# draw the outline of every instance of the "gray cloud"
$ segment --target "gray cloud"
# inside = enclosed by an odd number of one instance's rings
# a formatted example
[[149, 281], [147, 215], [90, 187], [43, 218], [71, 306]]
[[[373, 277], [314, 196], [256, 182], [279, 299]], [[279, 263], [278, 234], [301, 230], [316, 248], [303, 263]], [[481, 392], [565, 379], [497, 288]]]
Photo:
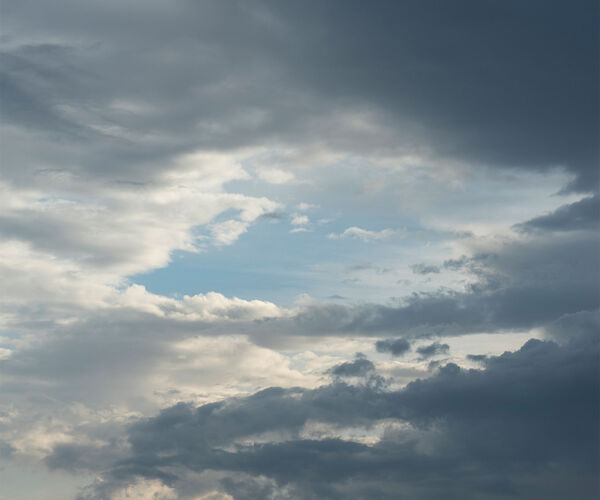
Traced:
[[[193, 337], [228, 336], [233, 332], [250, 337], [252, 343], [271, 348], [293, 349], [313, 338], [334, 335], [342, 337], [356, 335], [401, 337], [410, 342], [413, 338], [546, 327], [559, 318], [596, 311], [600, 302], [597, 277], [600, 273], [597, 256], [600, 251], [596, 235], [590, 232], [539, 237], [523, 242], [515, 242], [501, 247], [493, 258], [476, 259], [480, 280], [463, 292], [445, 292], [411, 295], [399, 304], [361, 304], [353, 306], [311, 303], [290, 317], [238, 322], [234, 327], [227, 322], [162, 318], [150, 313], [123, 308], [84, 314], [75, 306], [68, 310], [71, 316], [81, 315], [81, 320], [70, 325], [52, 325], [45, 320], [49, 312], [41, 306], [13, 309], [24, 315], [19, 327], [30, 334], [34, 340], [14, 351], [10, 357], [0, 362], [0, 368], [5, 377], [4, 392], [13, 399], [23, 394], [51, 394], [59, 400], [71, 400], [96, 404], [103, 401], [125, 401], [134, 393], [147, 392], [147, 381], [156, 366], [175, 362], [175, 354], [171, 350], [173, 344]], [[382, 340], [377, 350], [384, 348], [394, 354], [394, 340]], [[61, 300], [55, 307], [65, 310], [66, 304]], [[203, 370], [203, 378], [214, 376]]]
[[569, 234], [560, 234], [536, 238], [528, 241], [516, 241], [503, 245], [492, 255], [488, 254], [451, 261], [452, 265], [470, 270], [478, 279], [464, 291], [421, 293], [406, 297], [400, 305], [363, 304], [351, 308], [333, 304], [317, 304], [303, 310], [291, 320], [282, 320], [289, 332], [335, 332], [342, 333], [357, 332], [372, 334], [385, 332], [391, 335], [401, 333], [410, 337], [514, 329], [526, 329], [547, 324], [566, 314], [597, 309], [600, 304], [600, 291], [597, 278], [600, 274], [600, 263], [596, 257], [600, 252], [600, 242], [595, 232], [585, 232], [575, 237]]
[[438, 342], [434, 342], [434, 343], [424, 346], [417, 348], [416, 351], [420, 354], [423, 359], [425, 359], [441, 354], [447, 354], [449, 351], [449, 344], [441, 344]]
[[482, 354], [468, 354], [466, 357], [468, 360], [478, 362], [482, 362], [486, 360], [487, 358], [487, 356]]
[[521, 232], [542, 231], [564, 231], [587, 230], [594, 230], [600, 228], [600, 197], [596, 194], [595, 196], [584, 198], [577, 202], [568, 205], [564, 205], [548, 215], [539, 216], [528, 221], [516, 225], [515, 228]]
[[374, 364], [361, 353], [357, 353], [354, 361], [345, 362], [335, 366], [328, 371], [333, 375], [339, 377], [363, 377], [374, 370], [375, 368]]
[[[599, 286], [598, 194], [514, 226], [517, 240], [465, 257], [412, 267], [417, 275], [454, 270], [470, 276], [466, 289], [415, 294], [382, 304], [357, 301], [355, 305], [304, 303], [276, 318], [212, 321], [191, 318], [184, 307], [165, 297], [121, 297], [127, 276], [166, 265], [174, 249], [191, 250], [197, 226], [212, 223], [219, 214], [246, 213], [242, 224], [222, 233], [223, 241], [234, 239], [256, 218], [288, 218], [286, 209], [259, 197], [249, 200], [221, 188], [225, 182], [242, 180], [262, 167], [300, 170], [335, 163], [329, 182], [346, 195], [357, 187], [340, 176], [337, 163], [378, 164], [368, 184], [379, 190], [379, 168], [430, 165], [434, 174], [477, 167], [506, 180], [517, 169], [544, 173], [563, 168], [573, 180], [564, 191], [598, 192], [598, 7], [593, 0], [576, 2], [384, 1], [375, 6], [355, 1], [190, 1], [36, 2], [4, 0], [0, 55], [1, 147], [3, 212], [0, 227], [9, 258], [3, 260], [2, 328], [15, 336], [0, 353], [5, 406], [0, 415], [0, 458], [35, 452], [49, 469], [80, 473], [107, 470], [105, 483], [90, 491], [95, 500], [138, 477], [159, 478], [184, 496], [199, 491], [183, 473], [222, 471], [209, 480], [236, 497], [347, 498], [495, 498], [510, 495], [536, 499], [592, 496], [596, 492], [597, 440], [597, 339], [573, 331], [598, 331]], [[397, 357], [409, 350], [411, 339], [487, 331], [520, 330], [542, 327], [559, 343], [531, 341], [519, 351], [496, 357], [467, 356], [486, 370], [465, 371], [452, 364], [400, 391], [387, 391], [372, 362], [361, 357], [333, 366], [334, 383], [314, 390], [271, 388], [248, 397], [199, 406], [181, 403], [150, 419], [131, 419], [127, 434], [132, 450], [121, 441], [126, 412], [153, 414], [159, 404], [151, 392], [166, 394], [164, 407], [179, 397], [208, 397], [190, 392], [223, 383], [229, 392], [273, 384], [292, 385], [300, 375], [278, 353], [246, 350], [315, 343], [317, 337], [390, 336], [374, 346]], [[235, 334], [237, 344], [202, 367], [201, 341]], [[393, 419], [411, 426], [400, 431], [391, 424], [377, 444], [354, 440], [357, 426], [373, 433]], [[356, 258], [373, 260], [346, 270], [381, 276], [393, 270], [375, 254]], [[182, 154], [200, 151], [220, 156], [180, 165]], [[471, 238], [479, 246], [474, 234], [449, 228], [444, 237]], [[310, 186], [324, 197], [340, 196], [317, 182]], [[375, 202], [390, 216], [387, 195]], [[226, 313], [245, 318], [246, 304]], [[267, 190], [277, 199], [287, 199], [287, 191]], [[330, 430], [309, 432], [314, 421]], [[358, 387], [344, 383], [361, 376]]]
[[[573, 329], [566, 345], [530, 339], [520, 350], [486, 359], [484, 370], [465, 370], [449, 363], [430, 379], [413, 381], [403, 390], [391, 391], [376, 385], [351, 386], [340, 382], [312, 390], [270, 388], [249, 397], [195, 407], [182, 403], [162, 411], [158, 416], [135, 423], [129, 428], [130, 456], [115, 463], [95, 491], [96, 499], [136, 477], [159, 479], [175, 489], [184, 487], [185, 471], [220, 470], [230, 477], [221, 487], [234, 493], [237, 475], [271, 478], [279, 488], [289, 487], [297, 498], [325, 497], [330, 498], [396, 497], [400, 494], [422, 498], [497, 498], [502, 495], [525, 498], [563, 498], [566, 490], [580, 497], [593, 497], [598, 491], [596, 475], [598, 464], [598, 337], [595, 329], [577, 335]], [[300, 430], [311, 422], [331, 423], [340, 428], [361, 425], [370, 426], [385, 419], [396, 419], [411, 425], [403, 430], [388, 430], [376, 444], [366, 445], [348, 438], [300, 438]], [[280, 437], [265, 441], [251, 438], [267, 431]]]
[[401, 338], [397, 339], [380, 340], [375, 343], [376, 350], [379, 352], [388, 352], [395, 356], [400, 356], [404, 354], [410, 350], [410, 343], [406, 339]]
[[[365, 154], [385, 150], [431, 150], [438, 157], [497, 166], [540, 169], [564, 166], [578, 177], [572, 187], [586, 192], [597, 189], [597, 116], [598, 50], [596, 42], [597, 6], [590, 0], [567, 6], [559, 3], [510, 1], [499, 4], [465, 0], [453, 6], [432, 2], [384, 2], [377, 10], [363, 3], [277, 2], [208, 2], [197, 4], [184, 1], [154, 4], [142, 14], [129, 3], [73, 5], [63, 0], [50, 6], [7, 2], [4, 21], [7, 44], [3, 54], [5, 111], [10, 122], [63, 138], [63, 145], [46, 145], [59, 156], [47, 155], [47, 163], [77, 165], [78, 170], [142, 181], [151, 178], [166, 158], [197, 148], [225, 148], [268, 143], [304, 144], [324, 137], [333, 148]], [[347, 110], [376, 113], [388, 131], [386, 135], [331, 128], [331, 115]], [[24, 143], [10, 145], [15, 162]], [[32, 43], [31, 38], [62, 41], [58, 43]], [[10, 161], [6, 170], [19, 175]]]
[[440, 272], [440, 268], [438, 266], [425, 264], [423, 263], [419, 263], [421, 264], [416, 264], [411, 266], [412, 273], [424, 275], [431, 274], [436, 274]]

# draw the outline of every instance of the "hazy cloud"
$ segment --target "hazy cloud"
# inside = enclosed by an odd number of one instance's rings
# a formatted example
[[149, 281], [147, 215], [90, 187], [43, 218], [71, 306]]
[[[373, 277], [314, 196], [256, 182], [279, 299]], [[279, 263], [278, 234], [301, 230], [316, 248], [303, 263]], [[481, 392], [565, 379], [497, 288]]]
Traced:
[[411, 266], [411, 269], [414, 274], [419, 274], [423, 275], [432, 274], [436, 274], [440, 272], [440, 268], [438, 266], [425, 264], [421, 263], [417, 264]]
[[355, 238], [367, 242], [387, 239], [395, 235], [401, 233], [397, 230], [389, 229], [385, 229], [378, 231], [373, 231], [364, 229], [357, 227], [350, 227], [338, 234], [334, 233], [330, 233], [328, 237], [333, 239], [346, 238]]

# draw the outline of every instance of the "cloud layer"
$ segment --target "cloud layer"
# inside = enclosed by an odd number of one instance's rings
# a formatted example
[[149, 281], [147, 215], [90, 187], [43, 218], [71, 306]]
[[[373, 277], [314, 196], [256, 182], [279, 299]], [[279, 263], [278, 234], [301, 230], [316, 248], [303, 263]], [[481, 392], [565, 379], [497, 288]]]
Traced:
[[593, 497], [598, 489], [598, 323], [600, 261], [598, 147], [598, 7], [596, 2], [382, 0], [376, 6], [356, 1], [53, 1], [4, 0], [0, 44], [0, 411], [0, 480], [11, 500], [119, 499], [344, 498], [538, 498]]
[[[414, 381], [400, 391], [390, 391], [376, 379], [367, 379], [356, 387], [338, 382], [311, 390], [270, 388], [248, 397], [198, 407], [182, 404], [163, 410], [158, 416], [132, 424], [128, 432], [131, 454], [119, 460], [94, 490], [91, 498], [100, 498], [138, 478], [161, 481], [173, 489], [185, 492], [188, 472], [224, 471], [220, 479], [221, 491], [236, 495], [244, 489], [259, 491], [257, 498], [265, 498], [265, 490], [276, 496], [303, 498], [362, 498], [368, 494], [382, 498], [417, 495], [421, 498], [439, 498], [439, 484], [443, 484], [446, 498], [498, 498], [504, 495], [531, 498], [562, 498], [568, 490], [582, 497], [592, 496], [597, 487], [599, 399], [596, 372], [599, 353], [597, 331], [580, 332], [566, 344], [530, 340], [518, 350], [485, 360], [485, 370], [462, 370], [454, 364], [447, 364], [431, 379]], [[376, 436], [370, 445], [353, 439], [353, 427], [364, 427]], [[365, 357], [337, 367], [333, 371], [357, 366]], [[71, 451], [74, 467], [84, 449]], [[53, 461], [69, 452], [61, 447], [54, 452]], [[352, 370], [352, 375], [367, 375], [368, 371]], [[383, 433], [378, 435], [377, 424], [383, 424]]]

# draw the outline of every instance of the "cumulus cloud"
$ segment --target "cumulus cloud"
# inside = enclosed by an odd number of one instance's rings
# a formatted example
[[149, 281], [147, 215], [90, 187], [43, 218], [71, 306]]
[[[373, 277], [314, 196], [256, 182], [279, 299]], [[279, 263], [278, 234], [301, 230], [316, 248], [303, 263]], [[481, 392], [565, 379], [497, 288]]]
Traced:
[[[104, 470], [102, 478], [80, 494], [85, 498], [387, 498], [440, 498], [487, 498], [508, 494], [537, 499], [593, 496], [597, 410], [597, 344], [582, 333], [598, 329], [598, 85], [597, 4], [591, 0], [571, 4], [555, 2], [383, 2], [376, 8], [363, 2], [186, 2], [28, 2], [5, 0], [0, 45], [1, 126], [0, 233], [0, 477], [42, 466], [50, 494], [66, 498], [54, 485], [69, 470], [79, 482]], [[468, 371], [450, 364], [401, 389], [376, 374], [377, 352], [401, 357], [416, 342], [423, 359], [431, 354], [421, 343], [450, 334], [543, 330], [558, 343], [531, 341], [518, 351], [495, 357], [467, 357], [485, 369]], [[251, 230], [267, 219], [287, 219], [294, 232], [321, 231], [321, 246], [314, 252], [282, 237], [283, 271], [252, 262]], [[140, 285], [141, 274], [164, 268], [192, 255], [209, 263], [188, 293]], [[259, 277], [246, 297], [235, 288], [211, 292], [204, 279], [227, 268], [220, 283], [235, 281], [254, 265]], [[345, 271], [365, 271], [361, 283], [340, 283], [329, 270], [337, 266]], [[291, 289], [345, 302], [297, 301], [283, 297]], [[416, 368], [386, 355], [385, 374]], [[21, 498], [37, 498], [36, 480], [23, 479]], [[428, 277], [417, 284], [404, 279], [408, 269]], [[323, 225], [334, 219], [338, 224], [327, 240]], [[262, 234], [259, 239], [266, 243], [282, 234]], [[351, 239], [386, 245], [349, 245]], [[228, 266], [212, 266], [218, 253]], [[351, 356], [364, 349], [373, 360]], [[380, 285], [392, 273], [392, 286]]]
[[[271, 479], [277, 488], [287, 488], [296, 497], [361, 498], [368, 492], [383, 498], [401, 494], [437, 499], [442, 491], [447, 498], [495, 498], [503, 493], [532, 498], [562, 498], [565, 491], [576, 491], [579, 496], [593, 496], [597, 493], [598, 385], [596, 374], [598, 351], [597, 331], [581, 335], [573, 335], [565, 345], [531, 339], [521, 349], [485, 360], [485, 370], [465, 370], [450, 363], [429, 379], [418, 380], [395, 392], [378, 385], [351, 386], [341, 382], [311, 390], [270, 388], [250, 396], [197, 407], [183, 403], [163, 410], [158, 416], [136, 422], [127, 431], [132, 453], [106, 472], [95, 490], [96, 498], [109, 498], [110, 489], [141, 480], [158, 481], [176, 490], [185, 488], [186, 471], [200, 473], [208, 469], [221, 471], [231, 478], [219, 486], [225, 494], [237, 481]], [[395, 421], [398, 425], [389, 427], [369, 446], [352, 439], [352, 427]], [[302, 438], [304, 429], [317, 422], [330, 423], [350, 431], [338, 437]], [[553, 472], [558, 465], [562, 473]], [[403, 469], [403, 475], [392, 473]]]

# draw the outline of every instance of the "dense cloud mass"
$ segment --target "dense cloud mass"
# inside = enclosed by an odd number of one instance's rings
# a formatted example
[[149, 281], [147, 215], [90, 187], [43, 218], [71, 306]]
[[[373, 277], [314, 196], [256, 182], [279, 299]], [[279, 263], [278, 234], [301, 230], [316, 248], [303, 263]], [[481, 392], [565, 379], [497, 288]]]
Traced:
[[598, 371], [600, 287], [599, 63], [597, 2], [385, 0], [371, 3], [349, 0], [169, 0], [73, 1], [3, 0], [0, 53], [0, 500], [123, 500], [312, 499], [316, 498], [531, 499], [594, 498], [598, 492]]
[[[530, 340], [517, 351], [486, 359], [484, 370], [465, 370], [452, 363], [443, 366], [434, 377], [409, 383], [404, 389], [394, 391], [368, 380], [357, 387], [338, 382], [311, 390], [270, 388], [246, 398], [228, 400], [198, 407], [182, 403], [162, 411], [158, 416], [135, 423], [127, 430], [132, 454], [118, 461], [90, 495], [81, 498], [99, 498], [137, 478], [158, 479], [177, 491], [185, 491], [188, 472], [201, 473], [209, 470], [227, 473], [219, 479], [221, 491], [233, 493], [239, 486], [233, 478], [241, 474], [249, 484], [265, 481], [271, 494], [285, 498], [363, 498], [374, 495], [380, 498], [439, 498], [441, 484], [446, 498], [563, 498], [567, 491], [579, 498], [592, 498], [597, 491], [599, 394], [598, 374], [598, 330], [580, 332], [562, 346], [550, 341]], [[379, 423], [384, 429], [371, 444], [352, 439], [351, 428], [362, 427], [374, 433]], [[311, 434], [311, 427], [330, 426], [319, 438]], [[65, 454], [60, 448], [54, 454]]]
[[[117, 174], [123, 181], [150, 180], [162, 161], [176, 153], [200, 147], [216, 148], [248, 146], [261, 141], [290, 143], [316, 140], [322, 133], [332, 146], [372, 153], [382, 149], [429, 151], [435, 156], [492, 165], [534, 169], [564, 167], [576, 174], [573, 189], [597, 191], [598, 77], [596, 31], [599, 10], [592, 0], [570, 5], [554, 2], [481, 2], [466, 0], [453, 5], [435, 1], [409, 2], [382, 2], [377, 8], [358, 2], [201, 2], [155, 2], [140, 15], [135, 2], [81, 5], [65, 1], [51, 6], [37, 2], [5, 2], [7, 48], [4, 52], [3, 110], [12, 124], [40, 130], [42, 142], [57, 136], [67, 140], [54, 145], [46, 170], [68, 153], [86, 172], [105, 178]], [[343, 108], [356, 113], [379, 116], [385, 127], [383, 135], [343, 125]], [[8, 131], [17, 141], [5, 150], [6, 159], [23, 158], [20, 132]], [[24, 183], [23, 168], [7, 163], [12, 176]], [[27, 41], [16, 44], [18, 34]], [[329, 129], [332, 119], [338, 130]]]

